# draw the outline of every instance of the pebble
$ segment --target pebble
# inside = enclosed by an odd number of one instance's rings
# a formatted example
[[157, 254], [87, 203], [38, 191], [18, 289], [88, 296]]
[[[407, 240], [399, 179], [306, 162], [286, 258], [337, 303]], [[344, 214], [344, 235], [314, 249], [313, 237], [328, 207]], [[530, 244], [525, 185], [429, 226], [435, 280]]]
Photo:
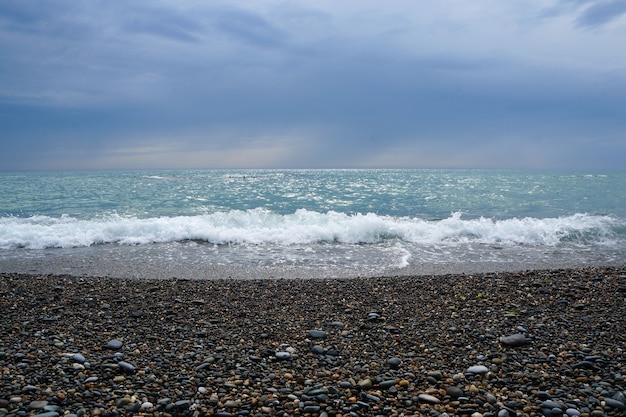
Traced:
[[459, 397], [463, 396], [463, 390], [460, 388], [456, 386], [451, 386], [446, 388], [446, 394], [455, 399]]
[[308, 334], [310, 338], [315, 339], [325, 339], [327, 335], [326, 332], [319, 330], [309, 330]]
[[[337, 417], [423, 415], [431, 417], [510, 417], [527, 416], [610, 417], [624, 414], [623, 320], [626, 308], [617, 289], [617, 275], [626, 275], [626, 269], [589, 267], [572, 273], [568, 270], [497, 273], [484, 280], [482, 274], [362, 279], [314, 280], [178, 280], [120, 279], [0, 274], [4, 285], [0, 291], [0, 305], [9, 306], [19, 303], [19, 309], [4, 308], [0, 329], [0, 370], [4, 378], [0, 387], [0, 416], [27, 417], [39, 412], [72, 417], [138, 415], [149, 417], [257, 417], [268, 416]], [[514, 349], [505, 343], [517, 331], [532, 348]], [[40, 317], [56, 317], [43, 325]], [[54, 293], [54, 286], [64, 287], [62, 293]], [[606, 303], [606, 294], [619, 298]], [[49, 309], [44, 315], [40, 310], [43, 303]], [[473, 289], [489, 297], [480, 299]], [[560, 283], [546, 288], [546, 281]], [[572, 305], [583, 304], [582, 312]]]
[[275, 353], [275, 357], [280, 360], [287, 360], [291, 358], [292, 357], [291, 353], [284, 351], [280, 351]]
[[485, 374], [490, 371], [489, 370], [486, 366], [482, 365], [476, 365], [469, 367], [467, 370], [468, 373], [479, 374]]
[[513, 334], [508, 336], [504, 336], [500, 338], [500, 343], [506, 346], [513, 347], [519, 347], [527, 344], [529, 341], [524, 334], [518, 333], [517, 334]]
[[623, 402], [610, 398], [605, 398], [604, 400], [607, 405], [613, 408], [621, 410], [626, 410], [626, 406]]
[[85, 363], [86, 359], [83, 355], [79, 353], [75, 353], [74, 355], [73, 353], [72, 360], [74, 361], [81, 364]]
[[48, 405], [48, 401], [42, 400], [38, 401], [32, 401], [29, 403], [29, 407], [32, 409], [41, 409]]
[[105, 348], [116, 351], [120, 349], [122, 346], [123, 345], [122, 342], [116, 339], [111, 339], [113, 340], [108, 341]]
[[387, 360], [387, 364], [391, 367], [395, 369], [399, 367], [402, 361], [401, 359], [396, 357], [393, 357]]
[[420, 394], [419, 393], [418, 398], [421, 402], [423, 402], [431, 404], [439, 404], [441, 401], [437, 398], [429, 394]]
[[128, 374], [130, 374], [135, 373], [136, 369], [135, 369], [134, 365], [124, 361], [120, 361], [119, 363], [118, 361], [118, 366], [119, 366], [121, 370]]

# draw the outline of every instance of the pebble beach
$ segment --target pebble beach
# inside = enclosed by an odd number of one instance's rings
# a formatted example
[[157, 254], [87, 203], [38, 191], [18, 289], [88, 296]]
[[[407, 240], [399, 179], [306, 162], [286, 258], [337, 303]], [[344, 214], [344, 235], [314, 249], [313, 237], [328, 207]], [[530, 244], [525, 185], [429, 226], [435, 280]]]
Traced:
[[0, 274], [0, 416], [219, 416], [435, 416], [502, 417], [527, 416], [626, 416], [626, 267], [587, 268], [514, 272], [341, 279], [272, 279], [256, 280], [130, 279], [52, 275]]

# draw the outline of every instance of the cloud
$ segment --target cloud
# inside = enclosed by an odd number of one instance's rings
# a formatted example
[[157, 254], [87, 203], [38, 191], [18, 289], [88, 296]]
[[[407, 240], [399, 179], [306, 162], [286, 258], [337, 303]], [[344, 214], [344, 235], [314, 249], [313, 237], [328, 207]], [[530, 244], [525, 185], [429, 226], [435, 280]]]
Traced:
[[[1, 167], [79, 165], [143, 166], [217, 164], [302, 167], [464, 165], [554, 165], [579, 160], [570, 150], [589, 155], [585, 139], [602, 138], [608, 141], [599, 155], [621, 150], [625, 128], [626, 56], [617, 53], [626, 34], [607, 24], [621, 17], [619, 9], [599, 10], [612, 2], [558, 1], [543, 9], [543, 19], [536, 20], [537, 5], [486, 0], [469, 3], [447, 0], [419, 3], [400, 1], [381, 7], [378, 3], [270, 2], [137, 1], [130, 3], [99, 1], [88, 4], [57, 0], [36, 3], [9, 1], [0, 3], [0, 121], [4, 143], [12, 143], [0, 156]], [[576, 19], [586, 19], [604, 30], [580, 30]], [[506, 158], [507, 148], [516, 155]]]
[[591, 28], [601, 26], [616, 20], [626, 14], [626, 2], [622, 0], [597, 0], [590, 3], [588, 7], [583, 10], [576, 20], [577, 24], [582, 27], [587, 27]]
[[578, 27], [587, 28], [598, 28], [617, 20], [626, 14], [626, 3], [622, 0], [560, 0], [554, 4], [543, 9], [541, 15], [545, 18], [552, 18], [564, 15], [574, 15], [574, 22]]
[[259, 47], [271, 47], [283, 45], [288, 35], [273, 25], [264, 18], [258, 14], [240, 10], [221, 10], [213, 19], [213, 23], [218, 30], [235, 39], [249, 45]]

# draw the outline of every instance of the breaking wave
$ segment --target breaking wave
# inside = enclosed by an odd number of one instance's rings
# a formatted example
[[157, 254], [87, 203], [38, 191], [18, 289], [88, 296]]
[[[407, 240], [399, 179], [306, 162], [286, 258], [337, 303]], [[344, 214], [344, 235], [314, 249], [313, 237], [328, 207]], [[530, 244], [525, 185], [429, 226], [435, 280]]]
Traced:
[[578, 244], [585, 245], [608, 244], [624, 239], [626, 222], [612, 216], [578, 214], [555, 218], [522, 218], [500, 219], [484, 218], [464, 219], [461, 212], [454, 212], [447, 218], [439, 220], [428, 220], [412, 217], [396, 217], [373, 214], [348, 214], [332, 211], [323, 213], [301, 209], [285, 215], [259, 208], [245, 211], [239, 210], [192, 216], [140, 218], [109, 214], [86, 220], [63, 215], [59, 217], [35, 216], [27, 218], [9, 217], [0, 218], [0, 249], [8, 250], [21, 248], [32, 249], [85, 247], [102, 244], [136, 245], [193, 240], [218, 245], [283, 245], [329, 243], [356, 244], [373, 244], [395, 240], [421, 245], [453, 245], [459, 243], [479, 243], [499, 245], [527, 245], [556, 246], [562, 244]]

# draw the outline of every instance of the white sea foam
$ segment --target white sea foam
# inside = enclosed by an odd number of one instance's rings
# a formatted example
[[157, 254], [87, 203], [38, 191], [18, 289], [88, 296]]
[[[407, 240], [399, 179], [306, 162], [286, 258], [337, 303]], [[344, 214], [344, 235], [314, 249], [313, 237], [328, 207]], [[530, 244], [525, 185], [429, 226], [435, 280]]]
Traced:
[[[107, 243], [130, 245], [196, 240], [216, 244], [239, 244], [314, 245], [318, 243], [373, 244], [390, 241], [406, 242], [422, 245], [452, 245], [460, 243], [473, 243], [507, 245], [543, 245], [552, 247], [562, 243], [579, 244], [601, 244], [624, 238], [615, 231], [624, 229], [624, 223], [615, 217], [580, 214], [555, 218], [515, 218], [498, 220], [487, 218], [464, 219], [459, 211], [442, 220], [430, 221], [418, 218], [384, 216], [373, 214], [350, 215], [333, 211], [323, 213], [301, 209], [292, 214], [282, 215], [262, 209], [244, 211], [237, 210], [194, 216], [139, 218], [111, 214], [87, 220], [66, 216], [57, 217], [35, 216], [28, 218], [8, 217], [0, 218], [0, 248], [7, 250], [19, 248], [31, 249], [84, 247]], [[408, 262], [407, 255], [402, 258], [401, 264]]]

